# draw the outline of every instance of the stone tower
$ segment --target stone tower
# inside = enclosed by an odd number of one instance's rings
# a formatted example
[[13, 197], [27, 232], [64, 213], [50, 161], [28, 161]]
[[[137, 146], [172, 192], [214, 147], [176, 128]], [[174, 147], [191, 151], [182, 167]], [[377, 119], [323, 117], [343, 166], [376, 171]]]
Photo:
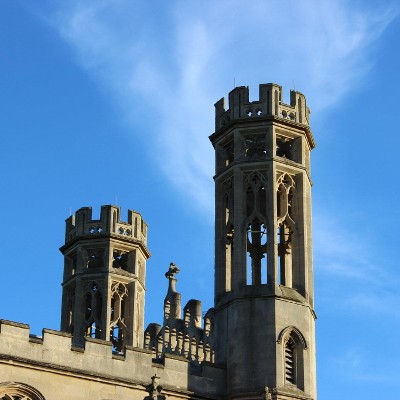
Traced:
[[114, 352], [121, 352], [125, 346], [143, 347], [144, 305], [146, 262], [150, 255], [147, 247], [147, 226], [139, 213], [128, 210], [128, 222], [121, 222], [120, 217], [120, 208], [115, 206], [102, 206], [99, 220], [92, 220], [92, 209], [88, 207], [82, 208], [66, 220], [66, 229], [65, 244], [60, 249], [64, 256], [64, 267], [61, 321], [61, 331], [72, 333], [74, 345], [83, 346], [85, 336], [112, 342]]
[[229, 108], [225, 109], [224, 98], [215, 104], [216, 111], [215, 132], [210, 137], [216, 156], [215, 192], [216, 196], [215, 247], [215, 320], [216, 362], [226, 366], [228, 398], [258, 398], [262, 395], [274, 399], [316, 399], [314, 306], [313, 297], [313, 271], [311, 241], [311, 195], [310, 154], [315, 144], [309, 125], [309, 113], [304, 95], [291, 90], [290, 105], [282, 103], [282, 88], [275, 84], [262, 84], [259, 89], [259, 101], [249, 102], [248, 87], [238, 87], [229, 93]]

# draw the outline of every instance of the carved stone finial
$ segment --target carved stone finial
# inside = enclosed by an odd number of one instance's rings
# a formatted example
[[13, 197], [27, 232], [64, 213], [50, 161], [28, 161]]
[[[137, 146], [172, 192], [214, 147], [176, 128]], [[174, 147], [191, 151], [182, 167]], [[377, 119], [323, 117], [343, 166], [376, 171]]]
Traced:
[[172, 261], [169, 266], [169, 270], [165, 273], [165, 277], [168, 279], [174, 278], [174, 276], [178, 273], [179, 273], [180, 270]]
[[155, 374], [155, 375], [151, 377], [151, 382], [150, 384], [146, 386], [146, 390], [149, 394], [150, 395], [145, 397], [145, 400], [165, 400], [166, 396], [162, 395], [161, 393], [163, 389], [159, 384], [160, 377]]
[[264, 400], [271, 400], [272, 398], [271, 394], [271, 390], [266, 386], [265, 387], [263, 399], [264, 397]]

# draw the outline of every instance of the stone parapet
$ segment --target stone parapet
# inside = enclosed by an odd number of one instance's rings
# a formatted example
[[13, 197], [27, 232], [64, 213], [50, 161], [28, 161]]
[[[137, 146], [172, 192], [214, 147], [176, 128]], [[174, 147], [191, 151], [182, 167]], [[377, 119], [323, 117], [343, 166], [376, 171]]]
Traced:
[[244, 86], [237, 87], [229, 93], [229, 106], [227, 110], [225, 107], [225, 99], [221, 98], [215, 105], [215, 129], [216, 131], [227, 126], [234, 120], [247, 120], [274, 116], [289, 121], [309, 126], [309, 116], [310, 112], [307, 106], [305, 97], [302, 93], [292, 90], [290, 92], [290, 104], [286, 104], [282, 102], [282, 86], [275, 84], [270, 83], [259, 85], [259, 100], [251, 102], [249, 100], [249, 88]]
[[79, 237], [95, 237], [108, 235], [116, 235], [123, 239], [133, 239], [142, 242], [147, 246], [147, 225], [142, 218], [140, 213], [128, 209], [128, 215], [127, 222], [121, 221], [120, 216], [120, 207], [112, 205], [106, 205], [101, 207], [100, 220], [92, 219], [92, 207], [86, 207], [80, 208], [75, 214], [70, 216], [66, 221], [65, 245]]
[[[48, 329], [44, 329], [41, 337], [30, 335], [29, 325], [15, 323], [10, 321], [0, 320], [0, 376], [3, 367], [15, 365], [23, 365], [41, 369], [51, 370], [53, 374], [64, 375], [77, 374], [83, 379], [91, 379], [95, 376], [97, 380], [113, 380], [130, 384], [147, 385], [151, 377], [155, 374], [159, 376], [165, 389], [175, 391], [179, 381], [179, 390], [183, 392], [194, 392], [212, 397], [222, 395], [224, 390], [225, 373], [223, 369], [209, 365], [196, 369], [195, 374], [191, 371], [188, 361], [182, 358], [166, 356], [161, 363], [154, 363], [155, 353], [151, 351], [127, 346], [121, 354], [112, 353], [112, 344], [106, 341], [89, 338], [85, 340], [84, 347], [73, 347], [70, 334]], [[206, 387], [207, 392], [203, 392]]]
[[190, 361], [192, 367], [202, 366], [205, 363], [213, 364], [215, 360], [215, 351], [213, 333], [213, 327], [214, 309], [208, 310], [204, 317], [204, 329], [202, 326], [202, 310], [201, 301], [194, 299], [189, 300], [183, 309], [183, 320], [181, 317], [181, 294], [175, 290], [177, 281], [175, 277], [180, 270], [174, 263], [170, 263], [169, 269], [165, 275], [169, 282], [168, 289], [164, 302], [164, 317], [163, 326], [156, 323], [150, 323], [146, 329], [144, 335], [144, 348], [154, 351], [157, 360], [162, 360], [166, 355], [170, 355]]

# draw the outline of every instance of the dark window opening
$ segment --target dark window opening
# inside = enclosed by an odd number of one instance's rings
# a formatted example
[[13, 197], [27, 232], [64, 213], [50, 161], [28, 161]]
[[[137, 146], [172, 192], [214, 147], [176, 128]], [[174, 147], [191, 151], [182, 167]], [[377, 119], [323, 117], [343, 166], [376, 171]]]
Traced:
[[255, 219], [252, 223], [248, 225], [247, 232], [247, 284], [257, 285], [258, 284], [266, 283], [267, 269], [266, 261], [267, 262], [266, 254], [267, 252], [267, 229], [265, 224]]
[[291, 140], [277, 137], [276, 142], [276, 154], [277, 156], [286, 158], [290, 160], [294, 160], [293, 153], [293, 142], [295, 141]]
[[126, 253], [119, 251], [114, 251], [113, 254], [113, 265], [112, 263], [113, 268], [117, 268], [122, 269], [126, 271], [128, 270], [128, 253]]

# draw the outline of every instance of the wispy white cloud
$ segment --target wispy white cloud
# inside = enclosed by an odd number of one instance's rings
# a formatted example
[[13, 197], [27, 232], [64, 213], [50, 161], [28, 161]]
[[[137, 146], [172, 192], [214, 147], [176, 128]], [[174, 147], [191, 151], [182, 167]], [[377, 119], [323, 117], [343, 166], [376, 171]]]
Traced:
[[351, 294], [346, 298], [345, 303], [346, 306], [358, 311], [364, 310], [371, 314], [378, 315], [388, 316], [393, 320], [400, 321], [400, 310], [398, 306], [400, 302], [400, 294], [391, 287], [390, 286], [385, 290], [374, 290], [371, 286], [368, 291], [361, 291]]
[[213, 154], [206, 136], [213, 131], [213, 115], [212, 104], [232, 88], [234, 79], [238, 85], [251, 85], [253, 94], [257, 92], [257, 84], [269, 81], [279, 82], [288, 89], [294, 86], [306, 94], [313, 111], [320, 110], [336, 102], [357, 84], [369, 69], [370, 47], [398, 12], [388, 7], [379, 9], [356, 8], [346, 1], [272, 1], [256, 0], [249, 4], [237, 0], [203, 1], [198, 3], [179, 0], [162, 3], [121, 0], [105, 0], [93, 2], [88, 0], [60, 2], [57, 12], [48, 19], [75, 52], [77, 61], [112, 97], [119, 106], [125, 119], [143, 133], [146, 124], [140, 126], [141, 120], [146, 121], [148, 131], [144, 133], [151, 138], [153, 153], [163, 155], [154, 159], [174, 185], [197, 206], [212, 215], [212, 190], [210, 178], [213, 168]]
[[389, 360], [385, 363], [381, 363], [367, 350], [358, 348], [353, 346], [336, 355], [331, 361], [338, 368], [335, 368], [337, 374], [343, 376], [346, 380], [350, 381], [375, 382], [398, 386], [400, 385], [400, 381], [397, 373], [398, 363], [397, 359]]
[[357, 229], [349, 229], [349, 223], [346, 223], [344, 215], [342, 219], [322, 211], [319, 207], [314, 213], [313, 222], [314, 230], [313, 234], [314, 240], [314, 256], [318, 266], [319, 272], [346, 279], [356, 279], [360, 281], [376, 283], [382, 282], [387, 280], [385, 271], [380, 262], [382, 259], [377, 259], [365, 241], [363, 237], [359, 235]]
[[352, 229], [349, 223], [342, 220], [337, 216], [332, 216], [317, 209], [314, 213], [314, 257], [316, 274], [324, 277], [325, 285], [320, 285], [320, 300], [331, 302], [335, 297], [335, 306], [357, 314], [362, 313], [369, 315], [384, 315], [389, 316], [393, 319], [400, 320], [400, 310], [398, 306], [400, 302], [399, 284], [397, 271], [392, 262], [386, 261], [382, 249], [376, 250], [368, 243], [368, 239], [359, 234], [359, 229]]

